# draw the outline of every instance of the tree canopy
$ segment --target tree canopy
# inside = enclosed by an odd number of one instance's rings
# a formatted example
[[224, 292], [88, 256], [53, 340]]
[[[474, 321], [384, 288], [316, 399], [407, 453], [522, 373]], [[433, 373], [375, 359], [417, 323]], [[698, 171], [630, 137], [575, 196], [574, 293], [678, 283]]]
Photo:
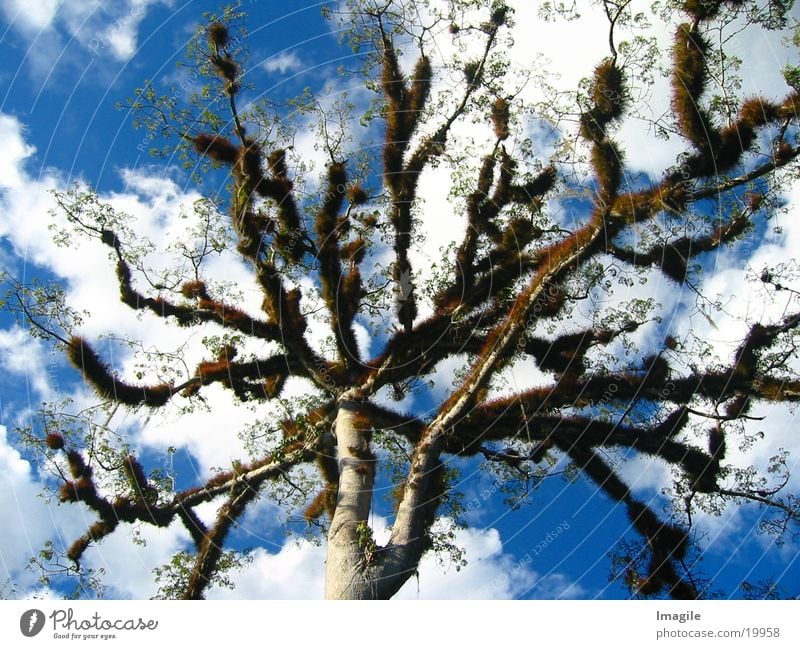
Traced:
[[[55, 234], [65, 245], [82, 235], [106, 247], [120, 292], [97, 300], [114, 300], [177, 331], [178, 350], [138, 348], [134, 365], [116, 368], [108, 355], [126, 335], [103, 347], [84, 336], [62, 293], [17, 285], [8, 304], [25, 315], [39, 334], [56, 340], [102, 402], [90, 425], [69, 424], [55, 408], [28, 437], [53, 473], [61, 502], [85, 504], [97, 520], [64, 551], [72, 571], [123, 524], [184, 525], [192, 545], [157, 572], [161, 596], [198, 599], [248, 557], [230, 539], [255, 501], [273, 500], [291, 513], [286, 527], [324, 542], [327, 598], [391, 598], [415, 572], [425, 552], [449, 553], [461, 561], [453, 530], [467, 521], [469, 491], [500, 484], [509, 510], [564, 506], [536, 497], [551, 480], [587, 481], [628, 518], [609, 557], [609, 573], [635, 596], [689, 599], [719, 596], [718, 586], [703, 570], [703, 518], [739, 508], [758, 511], [763, 531], [793, 544], [799, 515], [790, 454], [770, 440], [768, 405], [790, 408], [800, 397], [797, 352], [800, 318], [796, 269], [789, 256], [751, 270], [748, 285], [722, 283], [720, 273], [748, 265], [764, 239], [782, 245], [781, 221], [799, 170], [800, 67], [769, 61], [785, 80], [779, 95], [754, 94], [753, 61], [736, 58], [736, 47], [753, 33], [775, 42], [792, 37], [791, 2], [672, 0], [647, 9], [627, 0], [592, 2], [605, 50], [575, 87], [563, 88], [543, 63], [514, 64], [515, 3], [470, 1], [351, 0], [325, 9], [353, 53], [339, 69], [350, 93], [306, 92], [283, 102], [253, 86], [247, 59], [250, 36], [236, 8], [206, 17], [188, 51], [184, 70], [200, 89], [189, 94], [145, 84], [126, 106], [164, 164], [183, 164], [206, 196], [193, 205], [167, 251], [152, 250], [127, 215], [106, 205], [86, 186], [55, 194], [67, 226]], [[200, 470], [195, 484], [179, 484], [161, 465], [143, 459], [112, 420], [119, 409], [176, 417], [211, 406], [208, 395], [222, 388], [253, 415], [242, 437], [248, 455]], [[575, 19], [582, 8], [543, 2], [541, 27]], [[216, 259], [232, 251], [244, 262], [252, 297]], [[669, 473], [661, 492], [636, 485], [644, 471]], [[761, 444], [771, 460], [759, 466], [736, 464]], [[390, 518], [388, 539], [377, 540], [371, 522], [377, 512]], [[744, 312], [733, 301], [744, 293], [769, 308]], [[550, 57], [583, 57], [579, 44], [563, 43]], [[662, 168], [642, 168], [648, 149], [661, 149]], [[301, 139], [315, 142], [311, 159]]]

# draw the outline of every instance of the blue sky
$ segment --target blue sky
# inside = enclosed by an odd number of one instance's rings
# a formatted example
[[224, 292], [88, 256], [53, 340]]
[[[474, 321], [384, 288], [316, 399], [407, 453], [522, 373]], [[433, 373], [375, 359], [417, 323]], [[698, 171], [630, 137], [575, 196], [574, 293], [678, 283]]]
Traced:
[[[132, 0], [112, 4], [81, 0], [30, 2], [0, 0], [0, 43], [5, 64], [0, 72], [0, 136], [5, 152], [0, 164], [0, 265], [21, 280], [64, 281], [75, 308], [95, 307], [81, 330], [91, 339], [112, 331], [177, 348], [183, 334], [132, 315], [114, 301], [118, 292], [104, 251], [86, 246], [54, 247], [48, 227], [52, 188], [64, 189], [77, 180], [95, 188], [103, 199], [133, 215], [138, 229], [159, 244], [180, 228], [179, 210], [219, 184], [218, 175], [201, 188], [173, 160], [159, 161], [145, 154], [151, 143], [131, 123], [131, 113], [119, 108], [147, 78], [164, 88], [181, 81], [175, 66], [202, 13], [219, 9], [216, 3], [200, 1]], [[627, 594], [618, 584], [608, 584], [609, 554], [622, 533], [632, 541], [626, 516], [589, 482], [548, 478], [523, 507], [509, 512], [493, 479], [479, 473], [476, 461], [459, 461], [468, 527], [455, 533], [468, 562], [459, 572], [443, 558], [425, 557], [418, 580], [407, 583], [402, 597], [569, 598], [621, 598]], [[44, 476], [27, 453], [15, 445], [15, 427], [39, 423], [34, 413], [41, 402], [71, 396], [77, 409], [91, 403], [91, 396], [65, 362], [43, 341], [34, 339], [8, 313], [0, 312], [0, 360], [6, 370], [0, 386], [0, 515], [11, 531], [0, 543], [0, 594], [7, 596], [59, 595], [42, 591], [24, 564], [50, 539], [67, 545], [85, 530], [92, 517], [77, 506], [59, 506], [37, 497]], [[354, 62], [320, 12], [321, 5], [304, 1], [284, 3], [243, 3], [251, 38], [247, 80], [272, 100], [281, 101], [307, 87], [334, 96], [354, 81], [337, 78], [337, 65]], [[768, 261], [791, 260], [800, 240], [800, 227], [787, 217], [780, 235], [764, 228], [741, 250], [720, 252], [707, 279], [708, 294], [732, 296], [724, 312], [713, 313], [714, 327], [694, 307], [694, 299], [653, 274], [647, 286], [630, 288], [620, 299], [655, 296], [668, 323], [704, 334], [721, 358], [744, 331], [743, 320], [775, 320], [787, 304], [762, 304], [745, 281], [744, 260], [756, 269]], [[244, 453], [236, 432], [256, 414], [235, 405], [225, 394], [210, 395], [217, 411], [180, 418], [174, 412], [162, 419], [141, 413], [118, 413], [113, 420], [147, 459], [163, 460], [169, 445], [179, 449], [171, 460], [180, 484]], [[257, 547], [235, 590], [214, 589], [214, 597], [320, 597], [324, 549], [284, 539], [279, 522], [287, 513], [263, 500], [249, 513], [235, 539], [241, 547]], [[779, 547], [754, 532], [760, 513], [754, 508], [702, 519], [703, 571], [731, 596], [740, 596], [739, 581], [775, 580], [794, 595], [800, 578], [797, 543]], [[133, 545], [124, 530], [86, 553], [87, 565], [104, 570], [109, 596], [143, 598], [153, 595], [151, 570], [187, 546], [188, 535], [173, 527], [165, 531], [142, 530], [147, 546]], [[566, 87], [588, 74], [606, 47], [597, 14], [590, 11], [578, 22], [554, 27], [535, 43], [523, 36], [538, 24], [535, 9], [518, 4], [516, 63], [523, 65], [544, 50]], [[461, 225], [447, 202], [450, 170], [444, 167], [423, 181], [421, 190], [432, 212], [444, 214], [414, 251], [418, 260], [433, 262]], [[733, 454], [732, 461], [761, 467], [782, 446], [796, 449], [789, 466], [796, 466], [800, 443], [792, 437], [793, 413], [782, 407], [763, 407], [758, 427], [766, 432], [764, 444]], [[796, 56], [781, 46], [779, 38], [762, 33], [771, 55], [746, 60], [743, 94], [761, 93], [777, 97], [787, 92], [776, 70]], [[651, 145], [629, 148], [627, 162], [645, 178], [671, 164], [680, 142], [654, 140], [641, 121], [624, 126], [622, 138], [631, 144], [647, 137]], [[644, 497], [653, 498], [671, 481], [663, 466], [636, 459], [623, 468], [623, 475]], [[242, 262], [231, 253], [218, 259], [216, 269], [241, 288], [245, 304], [258, 310], [257, 294]], [[543, 377], [518, 363], [503, 374], [509, 389], [530, 386]], [[565, 37], [585, 44], [586, 56], [557, 56]], [[668, 98], [658, 83], [645, 104], [656, 113]], [[581, 217], [579, 203], [559, 203], [564, 223]], [[320, 162], [311, 137], [297, 138], [297, 150]], [[372, 525], [384, 535], [389, 509], [378, 506]], [[800, 187], [790, 187], [785, 197], [791, 211], [800, 197]], [[131, 371], [133, 358], [119, 348], [118, 367]], [[448, 381], [456, 365], [447, 365], [434, 374], [439, 383]], [[763, 48], [764, 43], [733, 41], [733, 48]], [[420, 400], [412, 405], [420, 412], [435, 401]], [[357, 86], [351, 95], [359, 103], [365, 94]], [[653, 327], [641, 336], [657, 336]]]

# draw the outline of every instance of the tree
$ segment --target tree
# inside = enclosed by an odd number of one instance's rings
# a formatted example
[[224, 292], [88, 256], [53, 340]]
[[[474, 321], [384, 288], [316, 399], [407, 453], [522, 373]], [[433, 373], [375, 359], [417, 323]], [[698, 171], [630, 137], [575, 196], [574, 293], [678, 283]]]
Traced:
[[[202, 227], [176, 247], [185, 264], [154, 280], [123, 216], [100, 204], [92, 193], [77, 190], [57, 196], [74, 229], [105, 244], [115, 262], [121, 300], [131, 308], [207, 337], [208, 355], [185, 372], [175, 358], [151, 353], [137, 380], [123, 378], [67, 323], [52, 324], [52, 296], [21, 294], [20, 305], [40, 331], [59, 338], [69, 357], [105, 403], [137, 409], [187, 408], [202, 405], [203, 392], [213, 383], [231, 390], [241, 402], [280, 402], [286, 417], [271, 428], [254, 421], [253, 456], [193, 487], [178, 489], [145, 468], [125, 444], [80, 448], [81, 437], [51, 428], [40, 441], [60, 475], [60, 500], [85, 503], [98, 519], [66, 552], [73, 563], [124, 523], [185, 524], [195, 546], [163, 570], [168, 595], [198, 599], [236, 557], [224, 551], [229, 533], [254, 499], [273, 495], [305, 501], [305, 518], [323, 527], [327, 545], [326, 597], [360, 599], [391, 598], [416, 570], [423, 554], [447, 542], [434, 533], [436, 517], [459, 514], [454, 489], [462, 457], [484, 471], [506, 471], [524, 491], [554, 472], [583, 475], [626, 511], [639, 542], [622, 542], [611, 566], [638, 596], [710, 597], [714, 585], [699, 578], [693, 552], [693, 515], [749, 503], [776, 513], [765, 522], [778, 534], [792, 534], [798, 518], [796, 497], [785, 494], [787, 456], [773, 458], [778, 481], [725, 463], [729, 445], [746, 438], [760, 404], [800, 400], [796, 355], [800, 316], [790, 266], [767, 267], [758, 277], [764, 295], [785, 305], [781, 319], [749, 323], [732, 356], [717, 362], [686, 323], [666, 317], [653, 298], [614, 303], [615, 290], [661, 279], [696, 296], [697, 308], [710, 320], [715, 305], [703, 292], [703, 276], [720, 250], [736, 247], [782, 208], [781, 195], [798, 174], [798, 74], [788, 66], [785, 97], [737, 97], [722, 29], [785, 29], [791, 3], [704, 0], [668, 3], [655, 18], [671, 24], [671, 113], [652, 121], [654, 130], [683, 144], [675, 163], [654, 179], [630, 172], [618, 133], [627, 120], [644, 118], [638, 98], [655, 82], [654, 42], [633, 36], [647, 18], [624, 0], [599, 2], [607, 18], [608, 52], [579, 89], [531, 107], [519, 100], [525, 80], [509, 72], [503, 50], [514, 13], [510, 6], [460, 0], [419, 10], [402, 1], [365, 0], [337, 10], [362, 67], [354, 72], [376, 96], [359, 118], [381, 136], [378, 155], [348, 149], [355, 106], [304, 95], [289, 106], [300, 114], [317, 114], [315, 135], [327, 160], [323, 190], [303, 196], [307, 162], [293, 157], [291, 124], [276, 118], [267, 102], [250, 101], [244, 111], [239, 98], [249, 91], [240, 58], [244, 40], [235, 11], [208, 20], [195, 44], [196, 73], [211, 84], [185, 108], [148, 86], [131, 101], [143, 124], [161, 135], [178, 134], [178, 150], [199, 175], [230, 174], [228, 192], [195, 206]], [[453, 168], [455, 203], [466, 224], [434, 269], [415, 268], [412, 247], [430, 221], [419, 185], [440, 164]], [[249, 264], [262, 294], [262, 314], [250, 313], [205, 276], [208, 258], [230, 243]], [[619, 473], [622, 455], [651, 457], [674, 468], [671, 514], [637, 496]], [[465, 360], [451, 391], [426, 414], [404, 412], [390, 401], [433, 389], [424, 380], [453, 357]], [[379, 476], [394, 482], [396, 507], [389, 542], [378, 546], [368, 523]], [[498, 395], [506, 368], [521, 363], [542, 378], [528, 389]], [[549, 158], [544, 161], [522, 129], [533, 118], [551, 127]], [[469, 123], [492, 125], [489, 139], [462, 148], [454, 131]], [[309, 385], [306, 398], [280, 401], [290, 378]], [[367, 327], [377, 353], [367, 356], [359, 345], [356, 326]], [[195, 508], [222, 500], [212, 524], [203, 523]], [[567, 224], [556, 208], [568, 203], [581, 219]], [[309, 498], [308, 465], [317, 466], [316, 496]], [[147, 383], [157, 373], [175, 378]]]

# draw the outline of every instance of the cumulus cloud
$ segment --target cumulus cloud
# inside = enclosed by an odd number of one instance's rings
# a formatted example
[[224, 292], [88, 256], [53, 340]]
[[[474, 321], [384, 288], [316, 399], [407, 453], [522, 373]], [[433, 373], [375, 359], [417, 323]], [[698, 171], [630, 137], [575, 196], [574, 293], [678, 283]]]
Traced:
[[[38, 555], [48, 541], [52, 541], [56, 549], [62, 551], [87, 530], [97, 516], [81, 505], [59, 505], [56, 499], [44, 499], [42, 482], [31, 466], [10, 443], [6, 426], [0, 425], [0, 518], [3, 522], [4, 531], [0, 538], [0, 591], [15, 597], [60, 597], [60, 593], [53, 591], [41, 591], [37, 572], [25, 569], [29, 559]], [[109, 594], [115, 597], [144, 599], [155, 595], [152, 570], [168, 561], [169, 557], [185, 546], [189, 535], [182, 526], [174, 525], [166, 529], [143, 526], [138, 530], [139, 543], [131, 543], [131, 528], [124, 524], [119, 530], [86, 553], [83, 567], [105, 571], [103, 581], [110, 589]]]
[[[36, 150], [24, 143], [22, 125], [16, 118], [4, 115], [0, 119], [0, 133], [8, 144], [13, 156], [9, 173], [0, 178], [0, 203], [4, 212], [0, 221], [0, 234], [12, 245], [17, 256], [54, 273], [69, 284], [69, 305], [78, 310], [94, 311], [94, 317], [86, 321], [84, 331], [91, 335], [100, 335], [112, 330], [131, 332], [142, 328], [128, 308], [115, 300], [105, 303], [102, 310], [96, 308], [98, 295], [118, 295], [118, 287], [107, 248], [97, 241], [86, 241], [78, 237], [66, 248], [55, 243], [50, 226], [69, 227], [62, 211], [49, 215], [56, 205], [51, 190], [63, 191], [69, 188], [61, 174], [51, 170], [37, 178], [27, 173], [26, 164]], [[198, 199], [198, 194], [184, 194], [171, 182], [159, 179], [138, 183], [133, 171], [129, 184], [131, 192], [104, 197], [117, 208], [135, 216], [142, 235], [174, 232], [181, 221], [181, 205]], [[110, 272], [96, 272], [105, 267]]]
[[8, 24], [36, 47], [33, 56], [43, 57], [36, 66], [47, 72], [47, 58], [52, 64], [59, 55], [59, 50], [74, 40], [95, 56], [106, 56], [110, 54], [115, 60], [126, 61], [135, 53], [138, 45], [138, 33], [140, 25], [152, 7], [158, 5], [172, 5], [171, 0], [127, 0], [111, 3], [94, 0], [41, 0], [37, 2], [25, 2], [21, 0], [0, 0], [0, 9]]
[[15, 596], [26, 597], [38, 589], [37, 575], [24, 569], [28, 560], [38, 554], [48, 540], [55, 540], [57, 544], [65, 545], [82, 532], [79, 519], [87, 513], [79, 507], [68, 510], [40, 497], [41, 483], [31, 466], [10, 443], [7, 427], [0, 424], [0, 518], [3, 522], [3, 533], [0, 537], [0, 592], [5, 583], [13, 587]]
[[263, 62], [261, 66], [266, 72], [284, 74], [291, 72], [297, 71], [303, 68], [303, 63], [296, 52], [282, 52], [270, 57]]
[[[102, 570], [105, 576], [104, 581], [110, 590], [106, 595], [113, 598], [148, 599], [156, 595], [156, 586], [154, 579], [153, 570], [167, 563], [174, 554], [188, 546], [189, 534], [181, 523], [174, 523], [167, 528], [159, 528], [149, 525], [142, 525], [135, 528], [125, 525], [85, 553], [84, 563], [87, 567], [97, 570]], [[132, 542], [132, 535], [136, 533], [136, 543]]]
[[[531, 568], [529, 557], [519, 561], [504, 550], [499, 531], [490, 529], [459, 529], [453, 542], [463, 550], [467, 565], [458, 569], [444, 557], [428, 553], [420, 563], [418, 577], [411, 577], [398, 592], [396, 599], [513, 599], [521, 596], [546, 599], [583, 597], [586, 592], [571, 583], [570, 579], [560, 573], [539, 574]], [[233, 590], [216, 587], [209, 591], [209, 598], [222, 599], [321, 599], [324, 593], [325, 547], [305, 541], [297, 543], [289, 539], [274, 553], [262, 548], [253, 551], [252, 562], [231, 575], [237, 587]], [[378, 517], [373, 523], [376, 541], [383, 542], [388, 536], [387, 520]]]
[[[198, 362], [208, 354], [201, 340], [204, 334], [219, 333], [212, 327], [187, 341], [187, 330], [172, 326], [156, 315], [136, 313], [116, 299], [119, 289], [107, 248], [98, 242], [75, 239], [67, 249], [56, 245], [48, 226], [52, 223], [65, 227], [64, 214], [47, 215], [55, 205], [50, 189], [65, 190], [65, 181], [56, 173], [47, 173], [37, 180], [25, 170], [26, 161], [35, 153], [25, 142], [21, 122], [9, 116], [0, 116], [0, 134], [9, 147], [8, 170], [0, 178], [0, 233], [14, 248], [16, 255], [54, 273], [68, 284], [68, 303], [73, 309], [90, 313], [77, 332], [97, 344], [98, 351], [121, 376], [133, 380], [135, 356], [128, 350], [113, 344], [95, 342], [109, 333], [141, 341], [141, 349], [181, 350], [186, 366], [180, 380], [187, 379]], [[161, 451], [171, 446], [188, 449], [198, 461], [200, 474], [205, 475], [210, 467], [224, 465], [247, 455], [238, 433], [247, 422], [259, 417], [266, 419], [271, 410], [266, 406], [249, 408], [234, 404], [230, 392], [211, 387], [204, 392], [207, 407], [182, 416], [171, 406], [158, 413], [130, 413], [117, 415], [116, 423], [130, 431], [137, 443]], [[168, 177], [150, 175], [140, 170], [122, 170], [125, 190], [99, 197], [117, 209], [132, 216], [138, 241], [151, 241], [157, 250], [162, 250], [184, 234], [190, 221], [191, 206], [201, 195], [184, 191]], [[242, 297], [239, 307], [258, 315], [262, 298], [251, 274], [238, 256], [229, 251], [209, 261], [209, 275], [233, 284]], [[11, 357], [10, 372], [30, 372], [27, 377], [38, 382], [39, 397], [46, 398], [48, 394], [39, 376], [48, 364], [40, 352], [17, 362]], [[19, 344], [25, 332], [15, 330], [2, 332], [0, 347]], [[157, 270], [174, 261], [163, 254], [154, 254], [147, 259]], [[246, 350], [263, 356], [271, 350], [263, 346]], [[90, 389], [79, 392], [87, 403], [91, 398]], [[308, 387], [294, 382], [293, 387], [303, 392]], [[109, 298], [98, 302], [98, 295]]]
[[38, 399], [49, 400], [55, 395], [48, 374], [54, 371], [60, 361], [47, 351], [41, 341], [32, 337], [29, 331], [16, 326], [10, 329], [0, 331], [0, 355], [3, 359], [3, 367], [6, 374], [6, 380], [16, 384], [20, 393], [26, 395], [29, 402], [38, 403]]
[[27, 2], [23, 0], [1, 0], [0, 7], [7, 21], [22, 30], [41, 30], [50, 26], [62, 0], [42, 0], [38, 2]]
[[[525, 69], [544, 54], [547, 70], [557, 77], [556, 88], [567, 90], [573, 97], [581, 79], [590, 77], [595, 65], [610, 55], [608, 36], [608, 21], [600, 4], [579, 6], [572, 19], [543, 20], [540, 14], [542, 4], [533, 2], [510, 2], [515, 9], [515, 47], [508, 53], [513, 63]], [[640, 37], [653, 38], [658, 54], [647, 62], [653, 64], [652, 85], [648, 88], [638, 84], [638, 95], [632, 98], [637, 104], [639, 118], [626, 120], [615, 138], [621, 143], [629, 171], [659, 177], [667, 167], [675, 164], [675, 156], [686, 148], [686, 142], [675, 134], [661, 133], [657, 136], [653, 123], [671, 113], [671, 78], [660, 73], [660, 69], [670, 70], [670, 52], [674, 36], [674, 29], [649, 12], [643, 3], [632, 3], [632, 10], [647, 12], [649, 26], [633, 29], [617, 26], [615, 30], [615, 43], [619, 44]], [[729, 69], [722, 89], [714, 87], [712, 79], [707, 94], [734, 92], [737, 77], [742, 80], [740, 95], [745, 97], [757, 95], [773, 100], [785, 97], [789, 90], [781, 72], [785, 65], [799, 63], [800, 51], [785, 46], [786, 33], [762, 29], [742, 31], [743, 20], [739, 19], [714, 38], [725, 39], [731, 62], [738, 58], [740, 69]], [[531, 83], [520, 96], [530, 103], [547, 101], [546, 88]], [[563, 43], [580, 43], [580, 56], [564, 56]], [[619, 61], [626, 63], [626, 56], [622, 54]]]
[[518, 558], [504, 551], [500, 533], [495, 528], [457, 530], [455, 544], [464, 549], [467, 565], [459, 570], [433, 555], [426, 555], [420, 563], [419, 578], [409, 580], [398, 593], [398, 599], [514, 599], [522, 597], [537, 599], [572, 599], [584, 596], [586, 591], [574, 584], [570, 578], [558, 572], [542, 574], [532, 569], [532, 557], [528, 555]]
[[23, 128], [19, 120], [12, 116], [5, 114], [0, 114], [0, 136], [4, 144], [4, 155], [0, 157], [0, 189], [6, 190], [20, 187], [23, 183], [25, 176], [22, 170], [24, 161], [34, 153], [35, 149], [25, 141]]
[[[93, 313], [80, 328], [80, 333], [93, 341], [109, 331], [143, 341], [144, 348], [176, 349], [185, 344], [185, 333], [153, 317], [140, 318], [116, 299], [119, 290], [107, 249], [93, 241], [76, 241], [67, 248], [56, 246], [48, 226], [52, 222], [64, 226], [63, 215], [48, 216], [55, 203], [50, 189], [64, 190], [67, 186], [58, 172], [50, 171], [35, 179], [25, 167], [36, 151], [25, 142], [23, 125], [14, 117], [1, 114], [0, 133], [7, 150], [0, 179], [0, 233], [34, 274], [38, 266], [69, 284], [69, 306]], [[148, 448], [157, 453], [171, 446], [188, 449], [196, 460], [196, 472], [206, 476], [210, 468], [247, 456], [237, 432], [255, 413], [247, 408], [233, 407], [229, 394], [208, 390], [209, 412], [196, 412], [180, 418], [172, 408], [156, 416], [141, 412], [118, 412], [112, 424], [129, 432], [133, 448]], [[23, 520], [8, 539], [13, 552], [4, 545], [0, 553], [17, 585], [28, 583], [19, 576], [20, 566], [54, 534], [66, 546], [92, 524], [94, 515], [77, 507], [71, 509], [66, 527], [55, 517], [67, 509], [22, 505], [36, 502], [39, 485], [28, 464], [7, 444], [4, 428], [0, 458], [9, 465], [1, 474], [12, 484], [1, 493], [14, 495], [2, 504], [3, 520], [16, 521], [26, 512]], [[93, 401], [90, 389], [70, 383], [66, 392], [53, 383], [63, 368], [63, 359], [50, 356], [44, 343], [31, 338], [26, 330], [16, 327], [0, 330], [0, 344], [7, 379], [17, 385], [14, 393], [4, 397], [5, 419], [19, 420], [32, 415], [40, 402], [65, 395], [75, 399], [78, 408]], [[128, 533], [115, 534], [86, 555], [86, 566], [105, 569], [109, 585], [118, 596], [145, 597], [152, 595], [152, 567], [165, 563], [185, 540], [186, 534], [179, 529], [159, 530], [146, 526], [141, 529], [145, 547], [131, 546]], [[200, 195], [183, 192], [172, 180], [129, 170], [123, 172], [126, 190], [100, 197], [134, 217], [138, 234], [161, 248], [187, 227], [186, 211]], [[233, 253], [224, 265], [229, 280], [237, 280], [245, 298], [245, 306], [258, 310], [255, 286], [248, 292], [248, 277]], [[134, 359], [130, 351], [100, 344], [98, 349], [121, 375], [131, 377]], [[188, 353], [196, 362], [203, 351], [199, 337], [190, 342]], [[181, 475], [182, 480], [195, 481], [199, 476]], [[98, 306], [98, 295], [112, 297]], [[167, 260], [156, 257], [152, 261], [157, 265]]]

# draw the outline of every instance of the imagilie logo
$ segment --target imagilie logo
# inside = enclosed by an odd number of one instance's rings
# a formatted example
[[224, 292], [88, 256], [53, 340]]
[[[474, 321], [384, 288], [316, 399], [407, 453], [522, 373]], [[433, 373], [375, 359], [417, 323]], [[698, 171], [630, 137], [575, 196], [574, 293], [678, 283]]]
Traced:
[[45, 616], [42, 611], [35, 609], [31, 609], [22, 613], [20, 620], [20, 629], [23, 635], [27, 637], [31, 637], [35, 636], [43, 629], [45, 622]]

